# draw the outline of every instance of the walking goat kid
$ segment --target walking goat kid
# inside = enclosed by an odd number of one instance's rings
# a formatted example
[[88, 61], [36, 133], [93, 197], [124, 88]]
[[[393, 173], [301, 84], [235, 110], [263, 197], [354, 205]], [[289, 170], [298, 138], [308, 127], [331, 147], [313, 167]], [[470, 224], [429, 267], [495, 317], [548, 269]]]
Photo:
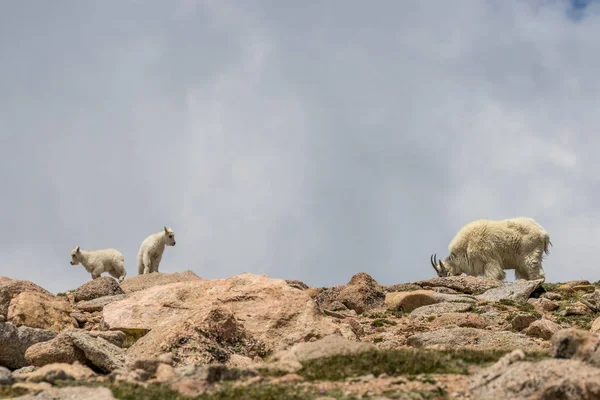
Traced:
[[483, 275], [485, 277], [503, 281], [506, 277], [505, 270], [515, 270], [515, 278], [528, 280], [545, 279], [545, 275], [542, 265], [543, 254], [549, 254], [548, 247], [552, 245], [548, 233], [535, 221], [527, 216], [502, 220], [493, 220], [481, 219], [470, 222], [461, 228], [450, 243], [448, 248], [449, 256], [442, 260], [437, 261], [437, 254], [431, 255], [431, 263], [439, 277], [456, 276], [463, 273], [473, 276]]
[[81, 250], [78, 245], [71, 253], [70, 265], [78, 265], [80, 262], [90, 274], [91, 273], [92, 279], [98, 278], [101, 274], [105, 272], [116, 278], [121, 282], [126, 278], [126, 271], [124, 267], [124, 256], [117, 250], [113, 249], [93, 250], [87, 251]]

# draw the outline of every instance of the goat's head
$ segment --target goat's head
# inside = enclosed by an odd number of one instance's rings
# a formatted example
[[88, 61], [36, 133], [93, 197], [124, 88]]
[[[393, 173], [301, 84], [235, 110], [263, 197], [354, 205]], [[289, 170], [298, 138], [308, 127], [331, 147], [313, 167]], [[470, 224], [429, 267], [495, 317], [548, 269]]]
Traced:
[[80, 261], [79, 257], [81, 253], [80, 252], [80, 246], [77, 246], [76, 248], [72, 250], [71, 255], [71, 259], [70, 264], [73, 265], [78, 265]]
[[453, 275], [452, 271], [452, 267], [451, 260], [447, 258], [443, 260], [437, 260], [437, 254], [433, 254], [430, 259], [431, 264], [439, 277], [445, 277]]

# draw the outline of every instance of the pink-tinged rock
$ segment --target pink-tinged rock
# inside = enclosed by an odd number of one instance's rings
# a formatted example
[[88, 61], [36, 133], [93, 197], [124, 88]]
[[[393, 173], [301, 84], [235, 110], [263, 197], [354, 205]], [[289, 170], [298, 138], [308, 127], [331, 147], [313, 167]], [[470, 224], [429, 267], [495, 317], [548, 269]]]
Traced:
[[200, 281], [200, 279], [193, 271], [186, 271], [175, 273], [155, 273], [132, 276], [126, 279], [121, 283], [121, 287], [125, 293], [131, 293], [147, 289], [151, 287], [165, 285], [180, 282]]
[[560, 325], [552, 321], [545, 319], [541, 319], [535, 321], [530, 324], [525, 333], [529, 336], [537, 337], [548, 340], [560, 329]]
[[109, 329], [128, 330], [151, 330], [127, 351], [135, 358], [150, 358], [169, 350], [176, 340], [183, 340], [187, 334], [194, 334], [194, 328], [201, 326], [209, 333], [228, 336], [233, 340], [252, 340], [263, 344], [271, 352], [298, 343], [340, 332], [339, 327], [329, 318], [323, 316], [316, 303], [306, 292], [289, 286], [285, 280], [247, 273], [238, 276], [216, 280], [197, 280], [156, 286], [129, 294], [127, 298], [107, 305], [103, 309], [104, 325]]
[[46, 329], [58, 332], [68, 328], [74, 328], [78, 327], [78, 322], [69, 314], [73, 311], [69, 302], [64, 298], [43, 293], [26, 291], [22, 292], [12, 299], [8, 311], [7, 320], [18, 326], [27, 326], [35, 328]]
[[49, 291], [29, 281], [19, 280], [15, 280], [8, 278], [0, 281], [0, 315], [6, 317], [10, 303], [13, 297], [23, 292], [34, 292], [48, 295], [52, 295]]

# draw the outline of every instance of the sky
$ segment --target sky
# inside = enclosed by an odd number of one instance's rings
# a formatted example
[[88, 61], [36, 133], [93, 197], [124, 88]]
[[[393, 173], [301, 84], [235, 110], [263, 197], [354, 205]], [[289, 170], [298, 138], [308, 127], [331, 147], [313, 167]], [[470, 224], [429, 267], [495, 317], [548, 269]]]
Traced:
[[147, 0], [0, 1], [0, 254], [0, 275], [32, 281], [55, 293], [75, 288], [92, 279], [82, 266], [70, 266], [70, 251], [78, 245], [85, 250], [115, 248], [124, 254], [128, 277], [137, 275], [136, 256], [143, 238], [168, 226], [176, 232], [177, 246], [166, 248], [159, 270], [167, 273], [191, 270], [202, 278], [217, 279], [250, 272], [286, 279], [298, 279], [313, 287], [345, 284], [355, 273], [366, 272], [385, 286], [435, 277], [429, 255], [446, 256], [449, 241], [463, 224], [478, 218], [534, 217], [549, 233], [553, 246], [543, 264], [549, 283], [577, 279], [600, 280], [597, 252], [600, 235], [600, 134], [600, 52], [600, 5], [596, 1], [539, 0], [383, 1], [333, 0], [326, 2]]

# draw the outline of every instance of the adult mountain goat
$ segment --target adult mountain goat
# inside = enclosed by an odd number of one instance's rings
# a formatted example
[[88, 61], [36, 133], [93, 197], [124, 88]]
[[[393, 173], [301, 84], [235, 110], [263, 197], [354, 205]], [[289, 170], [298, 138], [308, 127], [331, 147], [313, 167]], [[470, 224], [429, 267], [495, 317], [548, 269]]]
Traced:
[[533, 218], [523, 217], [501, 220], [480, 219], [471, 222], [462, 227], [451, 241], [448, 248], [449, 254], [445, 259], [437, 261], [437, 254], [431, 255], [431, 263], [439, 277], [456, 276], [463, 273], [473, 276], [482, 275], [487, 278], [502, 280], [506, 277], [505, 270], [515, 269], [515, 279], [525, 279], [530, 280], [545, 279], [545, 275], [542, 265], [543, 254], [549, 254], [548, 247], [552, 245], [548, 234]]

